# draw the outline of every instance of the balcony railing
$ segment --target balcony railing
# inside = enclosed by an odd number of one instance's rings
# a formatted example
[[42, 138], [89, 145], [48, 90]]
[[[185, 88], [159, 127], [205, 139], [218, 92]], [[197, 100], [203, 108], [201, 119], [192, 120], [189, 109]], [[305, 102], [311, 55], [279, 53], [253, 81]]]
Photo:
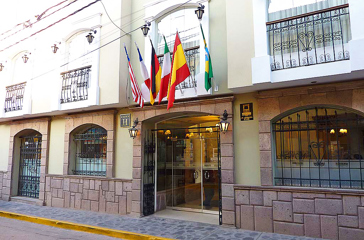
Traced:
[[6, 87], [5, 107], [4, 109], [6, 114], [7, 111], [8, 112], [22, 110], [23, 106], [24, 93], [25, 91], [26, 82]]
[[[185, 49], [185, 54], [188, 65], [191, 73], [190, 77], [176, 87], [176, 89], [179, 89], [179, 85], [182, 89], [196, 88], [197, 86], [197, 82], [195, 78], [195, 76], [199, 73], [200, 59], [200, 46], [196, 46], [191, 48]], [[163, 55], [158, 55], [158, 59], [160, 63], [161, 67], [163, 67], [163, 61], [164, 55], [162, 54]]]
[[342, 5], [336, 7], [297, 16], [267, 23], [267, 31], [270, 43], [271, 67], [272, 71], [297, 67], [313, 65], [322, 63], [326, 63], [350, 59], [350, 56], [348, 43], [351, 38], [349, 11], [348, 5]]
[[65, 103], [81, 101], [89, 99], [88, 98], [88, 92], [90, 77], [91, 66], [88, 66], [80, 68], [61, 73], [62, 81], [62, 85], [61, 98], [60, 100], [61, 104]]

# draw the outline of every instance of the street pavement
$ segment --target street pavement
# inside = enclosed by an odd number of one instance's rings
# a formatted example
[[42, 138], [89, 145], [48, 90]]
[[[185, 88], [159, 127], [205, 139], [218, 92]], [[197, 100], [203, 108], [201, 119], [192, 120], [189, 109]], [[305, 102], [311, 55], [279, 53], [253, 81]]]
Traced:
[[[134, 218], [129, 216], [125, 216], [72, 209], [49, 207], [43, 207], [13, 202], [0, 201], [0, 211], [5, 211], [46, 218], [83, 224], [126, 231], [174, 239], [189, 240], [317, 240], [317, 239], [269, 233], [265, 233], [231, 228], [203, 223], [199, 223], [187, 221], [163, 218], [155, 216], [151, 216], [140, 218]], [[97, 239], [113, 239], [105, 237], [106, 238], [94, 238]], [[1, 229], [0, 236], [4, 235]], [[54, 238], [57, 239], [66, 239], [64, 238]]]
[[0, 240], [115, 240], [116, 238], [109, 237], [101, 235], [94, 234], [76, 231], [67, 230], [28, 222], [5, 218], [0, 218]]

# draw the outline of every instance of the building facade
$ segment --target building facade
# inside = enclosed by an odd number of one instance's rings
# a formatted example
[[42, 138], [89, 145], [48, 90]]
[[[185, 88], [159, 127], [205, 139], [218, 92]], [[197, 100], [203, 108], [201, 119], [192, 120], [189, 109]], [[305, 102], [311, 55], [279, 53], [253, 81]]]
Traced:
[[[0, 98], [5, 102], [0, 114], [0, 195], [3, 200], [136, 216], [147, 216], [166, 209], [199, 212], [205, 216], [219, 216], [218, 223], [245, 229], [331, 239], [364, 239], [363, 145], [364, 121], [364, 63], [362, 55], [364, 45], [363, 14], [364, 4], [358, 0], [293, 1], [283, 5], [274, 0], [149, 1], [139, 0], [115, 2], [104, 0], [105, 9], [99, 1], [61, 22], [18, 44], [13, 44], [84, 6], [82, 2], [68, 1], [55, 13], [50, 9], [30, 27], [20, 26], [0, 41], [10, 47], [0, 52], [0, 59], [4, 67], [0, 73]], [[165, 37], [169, 50], [173, 50], [176, 28], [180, 35], [191, 74], [176, 90], [176, 104], [167, 111], [166, 100], [141, 108], [132, 100], [124, 44], [128, 50], [136, 78], [142, 84], [136, 42], [148, 68], [151, 61], [151, 40], [162, 66]], [[199, 24], [203, 27], [212, 60], [214, 75], [210, 91], [204, 89], [205, 52]], [[200, 3], [205, 6], [202, 21], [197, 20], [195, 12]], [[151, 22], [148, 39], [139, 29], [146, 21]], [[138, 132], [135, 138], [130, 137], [129, 130], [136, 119]], [[222, 132], [219, 125], [224, 116], [229, 124], [227, 131]], [[89, 45], [86, 37], [89, 33], [95, 37]], [[59, 48], [56, 53], [51, 52], [53, 44]], [[29, 59], [24, 63], [25, 54]]]

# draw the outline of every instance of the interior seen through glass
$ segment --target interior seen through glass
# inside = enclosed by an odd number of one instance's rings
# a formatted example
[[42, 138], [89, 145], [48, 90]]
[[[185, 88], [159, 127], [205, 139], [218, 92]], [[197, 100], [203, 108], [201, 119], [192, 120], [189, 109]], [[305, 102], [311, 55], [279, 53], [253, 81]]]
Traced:
[[219, 174], [218, 170], [219, 150], [219, 129], [216, 125], [219, 121], [218, 117], [214, 116], [182, 118], [166, 121], [158, 125], [157, 136], [157, 188], [158, 194], [166, 193], [166, 206], [173, 208], [183, 208], [187, 210], [201, 211], [206, 210], [215, 211], [219, 210]]
[[275, 181], [276, 185], [309, 186], [320, 187], [363, 188], [364, 165], [363, 160], [364, 149], [363, 145], [364, 137], [364, 118], [354, 113], [339, 109], [325, 108], [313, 108], [294, 113], [279, 120], [273, 124], [273, 128], [275, 140]]

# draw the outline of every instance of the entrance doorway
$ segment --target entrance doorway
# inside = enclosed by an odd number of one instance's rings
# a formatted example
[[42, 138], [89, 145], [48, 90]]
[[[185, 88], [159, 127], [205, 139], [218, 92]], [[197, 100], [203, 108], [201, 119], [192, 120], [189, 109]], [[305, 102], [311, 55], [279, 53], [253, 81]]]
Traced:
[[31, 136], [20, 137], [20, 150], [19, 169], [18, 192], [18, 196], [28, 197], [33, 198], [39, 198], [40, 169], [41, 163], [42, 137], [38, 135]]
[[206, 127], [200, 127], [158, 130], [157, 139], [157, 191], [165, 190], [166, 196], [166, 207], [179, 210], [198, 211], [214, 211], [218, 214], [219, 206], [219, 168], [218, 164], [219, 156], [219, 134], [218, 127], [214, 126], [208, 126]]
[[164, 209], [188, 211], [213, 214], [218, 214], [221, 221], [221, 172], [220, 149], [220, 133], [218, 125], [220, 118], [217, 116], [192, 116], [190, 117], [182, 117], [170, 119], [155, 124], [155, 129], [150, 130], [145, 133], [144, 144], [143, 206], [143, 211], [144, 215], [149, 215], [153, 213]]

